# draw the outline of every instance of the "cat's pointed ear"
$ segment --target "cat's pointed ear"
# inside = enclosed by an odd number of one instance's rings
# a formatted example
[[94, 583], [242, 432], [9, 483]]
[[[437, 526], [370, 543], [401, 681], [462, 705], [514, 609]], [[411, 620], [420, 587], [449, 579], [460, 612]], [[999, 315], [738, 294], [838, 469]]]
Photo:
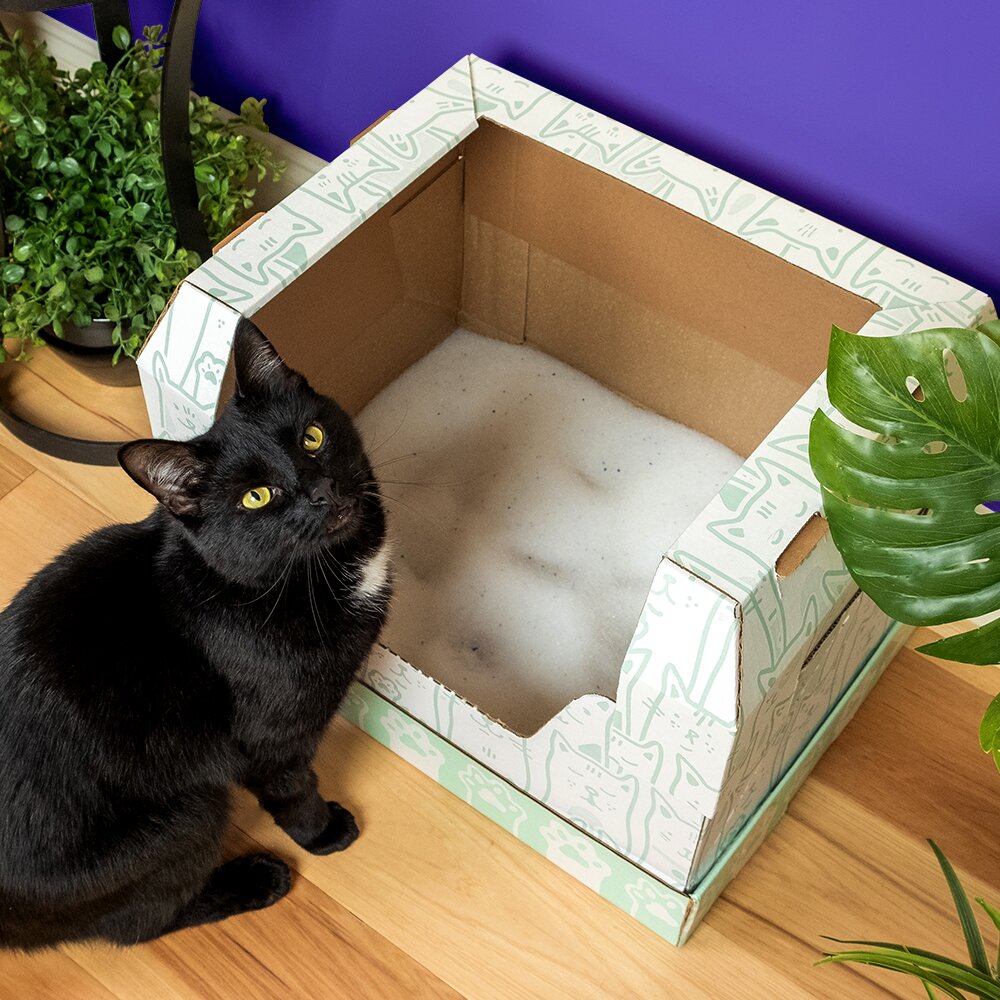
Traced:
[[233, 344], [233, 354], [236, 382], [236, 396], [250, 399], [263, 397], [285, 389], [295, 387], [304, 382], [303, 378], [284, 363], [271, 343], [255, 324], [245, 317], [241, 317], [236, 328]]
[[131, 442], [121, 447], [118, 452], [119, 463], [135, 482], [150, 493], [172, 513], [178, 516], [197, 516], [200, 512], [201, 485], [206, 466], [190, 443], [146, 439]]

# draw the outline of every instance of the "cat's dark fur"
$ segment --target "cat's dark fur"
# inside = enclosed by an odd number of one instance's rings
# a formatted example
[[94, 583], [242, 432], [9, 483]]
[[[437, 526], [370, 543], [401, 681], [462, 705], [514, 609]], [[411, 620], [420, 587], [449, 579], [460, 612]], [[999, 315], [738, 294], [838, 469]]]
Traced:
[[[233, 346], [238, 391], [210, 431], [187, 443], [137, 441], [121, 450], [124, 469], [161, 501], [154, 513], [142, 523], [108, 527], [75, 544], [35, 576], [0, 615], [0, 946], [27, 949], [91, 937], [127, 944], [272, 904], [290, 889], [288, 865], [269, 853], [219, 863], [231, 785], [243, 783], [296, 842], [317, 855], [343, 850], [358, 834], [350, 812], [320, 797], [311, 764], [319, 739], [382, 627], [390, 591], [384, 560], [385, 516], [371, 467], [349, 417], [284, 365], [254, 324], [242, 320]], [[265, 484], [275, 491], [272, 503], [248, 511], [240, 501], [246, 491]], [[320, 424], [326, 440], [314, 455], [302, 449], [304, 428]]]

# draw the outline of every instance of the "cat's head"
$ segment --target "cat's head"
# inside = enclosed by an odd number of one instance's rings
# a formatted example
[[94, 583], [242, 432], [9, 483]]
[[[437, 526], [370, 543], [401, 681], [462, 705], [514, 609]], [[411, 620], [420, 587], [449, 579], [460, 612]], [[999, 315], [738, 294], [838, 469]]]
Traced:
[[294, 559], [308, 560], [321, 550], [340, 558], [371, 553], [383, 543], [386, 523], [376, 481], [359, 436], [350, 418], [334, 401], [314, 391], [303, 376], [287, 366], [261, 331], [245, 317], [239, 321], [232, 348], [237, 390], [209, 431], [186, 442], [143, 440], [128, 443], [119, 452], [120, 465], [180, 523], [208, 564], [227, 578], [245, 585], [270, 582]]

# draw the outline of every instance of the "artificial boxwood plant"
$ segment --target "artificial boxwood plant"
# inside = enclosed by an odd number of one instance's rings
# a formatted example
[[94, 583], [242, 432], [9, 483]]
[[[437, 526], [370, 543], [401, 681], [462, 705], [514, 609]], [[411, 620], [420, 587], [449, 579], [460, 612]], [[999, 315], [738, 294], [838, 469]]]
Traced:
[[[177, 283], [199, 262], [196, 255], [178, 246], [160, 158], [159, 86], [163, 39], [160, 26], [153, 26], [134, 44], [124, 28], [115, 29], [115, 42], [124, 54], [112, 69], [100, 61], [71, 74], [59, 68], [43, 46], [29, 46], [18, 32], [8, 39], [0, 34], [0, 186], [9, 254], [0, 260], [0, 361], [6, 360], [2, 337], [20, 341], [20, 358], [48, 327], [60, 336], [67, 323], [82, 327], [101, 317], [111, 321], [116, 354], [134, 355]], [[217, 106], [205, 97], [193, 97], [190, 106], [191, 144], [201, 212], [214, 242], [238, 226], [253, 200], [257, 183], [269, 174], [276, 178], [282, 168], [253, 134], [267, 131], [263, 118], [263, 102], [248, 97], [236, 118], [223, 119]]]

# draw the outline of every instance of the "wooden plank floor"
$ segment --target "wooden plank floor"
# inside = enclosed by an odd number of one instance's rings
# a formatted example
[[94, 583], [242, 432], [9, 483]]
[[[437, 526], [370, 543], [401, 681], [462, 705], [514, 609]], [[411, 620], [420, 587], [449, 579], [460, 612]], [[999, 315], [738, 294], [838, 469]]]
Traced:
[[[468, 998], [472, 1000], [673, 998], [923, 997], [919, 985], [878, 972], [811, 967], [822, 947], [821, 935], [891, 939], [957, 955], [962, 943], [925, 836], [936, 837], [972, 890], [1000, 904], [997, 832], [1000, 828], [1000, 776], [975, 744], [977, 722], [1000, 681], [996, 668], [961, 667], [934, 662], [910, 649], [901, 653], [856, 718], [819, 765], [779, 827], [720, 899], [687, 947], [675, 950], [354, 728], [337, 720], [322, 748], [318, 766], [323, 787], [355, 811], [364, 833], [345, 855], [317, 859], [297, 850], [247, 796], [238, 796], [232, 848], [266, 844], [291, 862], [300, 874], [290, 895], [275, 907], [124, 952], [101, 946], [79, 946], [32, 956], [0, 953], [0, 997], [27, 1000], [214, 998]], [[119, 471], [75, 466], [35, 454], [0, 429], [0, 607], [49, 558], [79, 535], [113, 519], [139, 519], [149, 508], [148, 498]], [[44, 351], [26, 368], [0, 370], [0, 378], [24, 408], [67, 429], [76, 421], [97, 437], [145, 432], [139, 389], [92, 384], [54, 352]]]

